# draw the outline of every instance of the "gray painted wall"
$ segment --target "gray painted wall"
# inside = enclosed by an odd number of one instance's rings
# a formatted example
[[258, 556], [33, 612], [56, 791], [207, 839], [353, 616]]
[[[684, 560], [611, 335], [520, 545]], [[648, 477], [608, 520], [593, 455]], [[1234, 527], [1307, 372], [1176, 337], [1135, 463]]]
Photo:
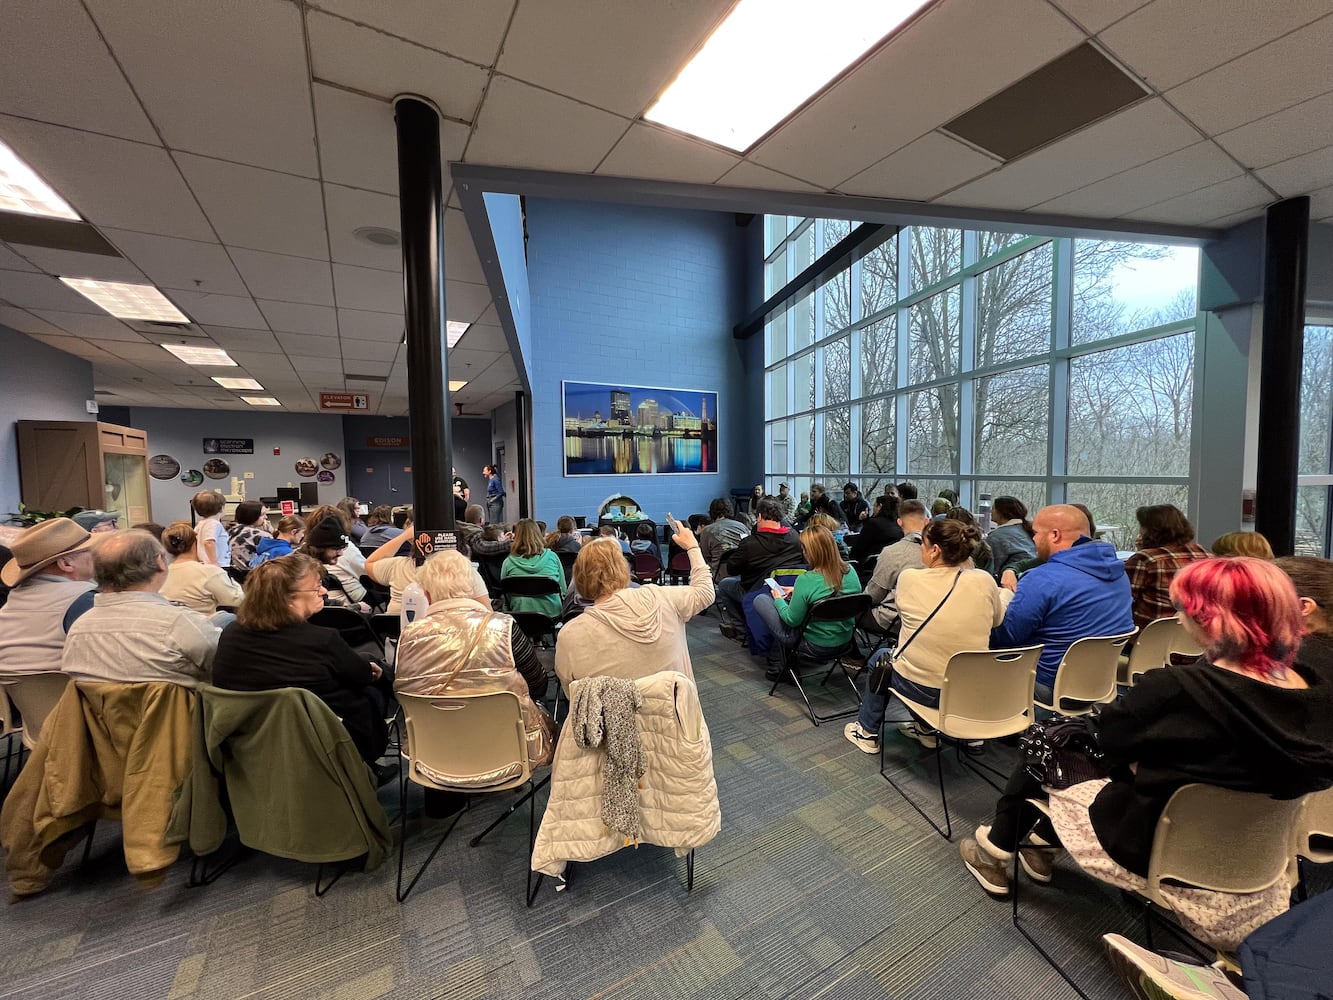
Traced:
[[15, 422], [22, 419], [67, 420], [98, 420], [86, 412], [85, 401], [94, 398], [94, 383], [91, 363], [0, 326], [0, 518], [16, 510], [21, 498]]

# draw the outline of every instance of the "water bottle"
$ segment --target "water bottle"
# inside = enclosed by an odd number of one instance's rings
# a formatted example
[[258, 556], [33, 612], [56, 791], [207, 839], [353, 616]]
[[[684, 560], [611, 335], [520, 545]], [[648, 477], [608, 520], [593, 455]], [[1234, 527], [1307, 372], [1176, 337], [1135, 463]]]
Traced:
[[985, 534], [990, 532], [992, 525], [991, 511], [992, 503], [992, 495], [988, 493], [980, 493], [978, 508], [980, 530]]
[[405, 629], [407, 625], [416, 620], [425, 613], [427, 606], [426, 594], [420, 584], [414, 581], [404, 588], [401, 598], [400, 611], [400, 628]]

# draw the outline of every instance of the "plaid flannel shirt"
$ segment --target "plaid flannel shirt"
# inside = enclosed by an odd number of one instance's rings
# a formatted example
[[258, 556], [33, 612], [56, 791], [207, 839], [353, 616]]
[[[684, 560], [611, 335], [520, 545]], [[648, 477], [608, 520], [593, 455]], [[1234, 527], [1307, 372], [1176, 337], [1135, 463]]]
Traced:
[[1150, 621], [1176, 614], [1169, 597], [1169, 587], [1176, 573], [1194, 560], [1211, 557], [1209, 553], [1195, 542], [1150, 548], [1138, 551], [1126, 559], [1125, 566], [1132, 590], [1132, 612], [1134, 623], [1141, 631]]

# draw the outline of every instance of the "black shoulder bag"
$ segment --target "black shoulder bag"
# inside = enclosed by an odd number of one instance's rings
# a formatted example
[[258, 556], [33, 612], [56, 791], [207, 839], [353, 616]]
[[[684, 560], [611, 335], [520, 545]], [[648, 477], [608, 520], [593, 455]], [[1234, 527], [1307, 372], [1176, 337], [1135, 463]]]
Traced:
[[944, 605], [952, 594], [961, 576], [961, 568], [956, 574], [953, 583], [944, 597], [902, 646], [890, 651], [887, 655], [881, 656], [876, 663], [868, 680], [868, 691], [885, 697], [891, 690], [891, 678], [896, 660], [912, 643]]

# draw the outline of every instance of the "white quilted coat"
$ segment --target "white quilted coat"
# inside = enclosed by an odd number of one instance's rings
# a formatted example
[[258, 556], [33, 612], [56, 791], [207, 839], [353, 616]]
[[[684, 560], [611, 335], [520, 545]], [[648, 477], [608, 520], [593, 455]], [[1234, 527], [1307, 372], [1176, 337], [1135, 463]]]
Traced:
[[[644, 699], [638, 718], [646, 768], [640, 792], [643, 842], [675, 848], [678, 856], [709, 842], [720, 831], [721, 817], [712, 763], [711, 741], [693, 680], [675, 671], [663, 671], [635, 681]], [[559, 740], [553, 764], [550, 798], [535, 842], [531, 870], [554, 876], [562, 875], [568, 861], [589, 861], [606, 856], [626, 845], [623, 837], [607, 830], [600, 815], [604, 757], [602, 749], [580, 749], [570, 734]]]

